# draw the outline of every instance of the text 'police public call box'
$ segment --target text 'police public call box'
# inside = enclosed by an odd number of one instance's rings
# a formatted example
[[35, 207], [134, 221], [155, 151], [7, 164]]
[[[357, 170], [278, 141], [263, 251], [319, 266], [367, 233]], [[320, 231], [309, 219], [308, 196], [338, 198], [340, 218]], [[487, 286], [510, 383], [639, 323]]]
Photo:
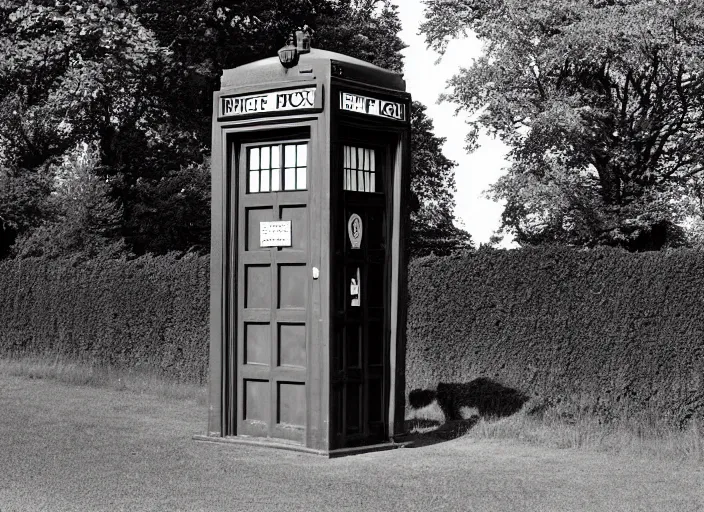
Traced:
[[300, 47], [296, 51], [224, 71], [220, 91], [215, 93], [212, 150], [211, 338], [208, 434], [201, 439], [254, 442], [331, 454], [353, 448], [388, 445], [403, 431], [404, 392], [406, 281], [404, 241], [407, 227], [405, 206], [409, 180], [410, 96], [400, 75], [340, 54]]

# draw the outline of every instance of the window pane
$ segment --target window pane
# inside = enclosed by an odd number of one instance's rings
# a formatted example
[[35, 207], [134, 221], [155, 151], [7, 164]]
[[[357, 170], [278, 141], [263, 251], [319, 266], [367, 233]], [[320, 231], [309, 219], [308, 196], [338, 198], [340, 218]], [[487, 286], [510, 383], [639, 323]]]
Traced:
[[274, 191], [279, 191], [280, 189], [280, 177], [281, 169], [277, 167], [274, 167], [271, 172], [272, 172], [271, 179], [271, 190]]
[[295, 153], [296, 153], [296, 145], [285, 145], [284, 148], [284, 167], [295, 167], [296, 163]]
[[295, 168], [285, 168], [284, 186], [284, 190], [295, 190]]
[[264, 192], [268, 192], [270, 189], [270, 173], [271, 171], [267, 169], [268, 170], [262, 170], [261, 173], [261, 184], [260, 191]]
[[370, 169], [371, 173], [370, 178], [370, 187], [369, 192], [376, 192], [376, 173], [375, 156], [376, 154], [374, 150], [370, 150]]
[[270, 169], [270, 157], [271, 147], [263, 147], [265, 148], [261, 148], [261, 166], [260, 166], [262, 170], [269, 169]]
[[249, 170], [259, 170], [260, 166], [260, 148], [251, 148], [249, 154]]
[[259, 171], [249, 171], [249, 192], [254, 193], [260, 192], [259, 191], [259, 180], [260, 176], [259, 175]]
[[277, 146], [273, 146], [271, 149], [271, 167], [272, 169], [276, 169], [280, 167], [280, 149], [278, 145]]
[[297, 154], [296, 167], [305, 167], [307, 164], [307, 144], [298, 144], [297, 147]]
[[345, 173], [343, 183], [344, 190], [373, 193], [371, 192], [376, 192], [377, 171], [376, 166], [376, 154], [374, 149], [350, 146], [345, 145], [343, 148], [343, 168]]
[[296, 187], [297, 190], [305, 190], [306, 188], [306, 167], [299, 167], [301, 168], [297, 168], [296, 177], [297, 180]]

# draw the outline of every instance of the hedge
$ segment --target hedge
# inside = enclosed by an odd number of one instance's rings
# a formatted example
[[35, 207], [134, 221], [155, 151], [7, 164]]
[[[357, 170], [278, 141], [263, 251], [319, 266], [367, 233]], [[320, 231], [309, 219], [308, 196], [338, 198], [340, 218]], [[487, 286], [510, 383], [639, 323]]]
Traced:
[[[410, 264], [406, 379], [408, 392], [415, 389], [436, 390], [439, 384], [466, 385], [481, 378], [526, 396], [577, 401], [602, 413], [620, 410], [650, 409], [681, 421], [704, 413], [704, 252], [682, 250], [633, 254], [613, 249], [585, 250], [546, 247], [506, 251], [483, 250], [459, 256], [421, 258]], [[72, 264], [66, 261], [12, 260], [0, 261], [0, 354], [52, 353], [131, 368], [147, 368], [181, 380], [203, 382], [207, 379], [209, 284], [209, 257], [168, 257]]]
[[407, 350], [407, 390], [436, 388], [439, 383], [466, 383], [478, 378], [488, 378], [533, 397], [579, 402], [585, 407], [606, 415], [619, 411], [649, 410], [680, 422], [704, 414], [704, 253], [693, 250], [639, 253], [635, 254], [613, 249], [585, 250], [545, 247], [506, 251], [483, 250], [461, 256], [439, 258], [432, 256], [412, 262], [409, 271], [410, 290]]
[[73, 264], [69, 261], [33, 259], [0, 261], [0, 354], [55, 354], [129, 368], [145, 368], [180, 380], [204, 382], [207, 377], [209, 298], [209, 258], [192, 256], [181, 258], [166, 256], [162, 257], [144, 257], [129, 261], [110, 260]]

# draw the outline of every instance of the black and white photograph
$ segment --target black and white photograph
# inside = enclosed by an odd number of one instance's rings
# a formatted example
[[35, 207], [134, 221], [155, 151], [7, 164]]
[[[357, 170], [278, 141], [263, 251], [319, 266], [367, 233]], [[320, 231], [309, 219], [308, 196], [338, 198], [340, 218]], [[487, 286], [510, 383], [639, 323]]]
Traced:
[[0, 512], [186, 511], [223, 512], [704, 512], [704, 0], [0, 0]]

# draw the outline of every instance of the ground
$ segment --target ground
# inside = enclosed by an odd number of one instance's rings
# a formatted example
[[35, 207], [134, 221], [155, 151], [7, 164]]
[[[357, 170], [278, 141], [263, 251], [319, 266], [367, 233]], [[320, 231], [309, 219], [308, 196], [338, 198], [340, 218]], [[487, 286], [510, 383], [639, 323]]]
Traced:
[[513, 442], [474, 440], [466, 437], [422, 446], [328, 460], [318, 456], [264, 448], [193, 442], [191, 435], [204, 432], [207, 407], [195, 401], [10, 376], [0, 373], [0, 511], [186, 510], [229, 511], [533, 511], [704, 511], [704, 467], [573, 450], [555, 450]]

